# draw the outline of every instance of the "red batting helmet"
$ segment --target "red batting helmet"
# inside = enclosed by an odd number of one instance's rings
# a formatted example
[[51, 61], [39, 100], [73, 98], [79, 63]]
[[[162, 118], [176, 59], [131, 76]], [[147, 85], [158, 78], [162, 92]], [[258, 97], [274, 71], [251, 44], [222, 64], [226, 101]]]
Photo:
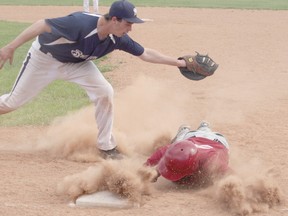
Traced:
[[194, 171], [197, 165], [195, 159], [197, 152], [197, 148], [194, 143], [188, 140], [184, 140], [182, 141], [181, 141], [171, 145], [166, 151], [163, 157], [160, 161], [158, 165], [158, 170], [161, 175], [165, 178], [172, 181], [176, 181], [188, 175], [191, 175]]

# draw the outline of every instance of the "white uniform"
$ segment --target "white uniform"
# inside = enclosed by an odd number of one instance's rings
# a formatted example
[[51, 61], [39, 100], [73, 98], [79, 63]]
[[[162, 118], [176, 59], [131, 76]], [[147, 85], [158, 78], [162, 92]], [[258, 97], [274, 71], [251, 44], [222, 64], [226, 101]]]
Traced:
[[[89, 12], [90, 10], [90, 0], [83, 0], [83, 8], [85, 12]], [[98, 0], [93, 0], [93, 7], [94, 13], [98, 13], [99, 12], [98, 5], [98, 3], [99, 5]]]
[[191, 127], [183, 127], [183, 129], [179, 128], [181, 129], [173, 140], [172, 142], [174, 143], [191, 138], [192, 137], [200, 137], [204, 138], [221, 143], [228, 149], [229, 149], [229, 145], [225, 137], [221, 134], [220, 133], [211, 131], [211, 129], [207, 126], [202, 126], [204, 127], [200, 127], [196, 130], [191, 131], [190, 128]]

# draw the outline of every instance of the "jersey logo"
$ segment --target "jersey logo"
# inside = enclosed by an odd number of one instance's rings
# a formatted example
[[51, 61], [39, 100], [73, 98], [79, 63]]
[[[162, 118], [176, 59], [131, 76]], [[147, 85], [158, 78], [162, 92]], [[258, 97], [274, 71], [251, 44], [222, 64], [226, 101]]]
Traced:
[[137, 9], [135, 8], [133, 8], [134, 15], [136, 18], [137, 14]]
[[85, 55], [82, 53], [83, 52], [77, 49], [75, 50], [71, 50], [71, 54], [76, 58], [86, 59], [88, 56], [89, 55]]

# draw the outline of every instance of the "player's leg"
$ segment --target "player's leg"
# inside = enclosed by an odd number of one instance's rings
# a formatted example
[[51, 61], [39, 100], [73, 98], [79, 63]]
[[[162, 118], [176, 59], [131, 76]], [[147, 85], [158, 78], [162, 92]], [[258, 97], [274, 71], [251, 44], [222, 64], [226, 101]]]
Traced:
[[229, 149], [229, 144], [227, 140], [222, 134], [215, 132], [215, 136], [216, 136], [215, 140], [221, 143], [228, 149]]
[[202, 121], [197, 129], [198, 130], [190, 131], [184, 135], [184, 139], [187, 139], [191, 137], [201, 137], [216, 141], [220, 142], [221, 143], [228, 149], [229, 149], [229, 145], [226, 139], [222, 134], [215, 132], [211, 130], [210, 125], [208, 122], [204, 121]]
[[99, 0], [93, 0], [93, 7], [94, 13], [97, 13], [95, 14], [99, 13]]
[[0, 96], [0, 114], [8, 113], [20, 107], [31, 100], [33, 98], [45, 87], [56, 78], [52, 75], [54, 74], [49, 72], [52, 70], [51, 65], [55, 66], [54, 62], [49, 62], [49, 57], [52, 61], [54, 59], [44, 54], [38, 50], [36, 50], [32, 47], [31, 47], [23, 63], [20, 71], [12, 89], [10, 93]]
[[102, 150], [110, 150], [115, 148], [116, 144], [114, 140], [112, 135], [113, 119], [113, 97], [114, 93], [113, 89], [111, 85], [104, 77], [93, 62], [88, 61], [88, 62], [66, 65], [63, 79], [68, 81], [73, 82], [81, 86], [87, 93], [90, 99], [95, 105], [95, 116], [98, 129], [98, 138], [97, 140], [98, 148]]
[[83, 9], [85, 12], [89, 12], [89, 1], [91, 0], [83, 0]]
[[192, 128], [188, 125], [181, 125], [178, 130], [176, 135], [175, 136], [171, 141], [172, 144], [180, 141], [184, 139], [185, 135], [190, 131], [192, 130], [189, 128]]
[[208, 122], [204, 121], [202, 121], [199, 126], [197, 130], [198, 131], [205, 132], [207, 137], [213, 140], [217, 141], [221, 143], [228, 149], [229, 149], [229, 145], [226, 139], [222, 134], [215, 132], [213, 132], [210, 128], [210, 124]]

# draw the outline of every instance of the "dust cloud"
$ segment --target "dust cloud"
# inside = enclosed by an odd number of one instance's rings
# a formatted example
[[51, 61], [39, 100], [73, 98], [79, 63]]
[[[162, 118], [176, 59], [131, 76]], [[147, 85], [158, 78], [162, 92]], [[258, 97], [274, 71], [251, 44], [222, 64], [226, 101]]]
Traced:
[[[185, 117], [185, 113], [180, 106], [175, 106], [175, 102], [185, 100], [187, 96], [174, 91], [169, 91], [169, 84], [146, 77], [139, 77], [133, 85], [129, 86], [115, 95], [115, 103], [114, 113], [115, 117], [113, 133], [120, 151], [129, 156], [137, 155], [141, 156], [150, 154], [156, 146], [167, 144], [162, 141], [168, 141], [174, 135], [182, 121]], [[38, 142], [37, 149], [45, 151], [56, 157], [61, 157], [75, 161], [90, 162], [100, 160], [97, 148], [97, 127], [94, 116], [94, 106], [88, 106], [76, 112], [69, 113], [68, 115], [56, 119], [48, 128], [46, 134], [42, 135]]]
[[229, 176], [221, 180], [218, 184], [215, 197], [222, 206], [223, 208], [228, 210], [237, 215], [249, 215], [253, 213], [267, 212], [271, 208], [276, 206], [280, 204], [282, 200], [281, 190], [273, 180], [269, 178], [262, 176], [245, 179], [238, 176]]
[[[154, 170], [143, 169], [143, 164], [148, 156], [152, 153], [154, 149], [169, 142], [177, 130], [179, 125], [185, 120], [189, 107], [181, 105], [181, 101], [190, 101], [192, 108], [193, 100], [188, 93], [179, 92], [175, 89], [171, 89], [168, 83], [147, 77], [139, 77], [132, 85], [115, 94], [114, 109], [115, 119], [113, 132], [120, 150], [127, 157], [122, 161], [106, 161], [102, 160], [97, 149], [97, 127], [94, 117], [94, 107], [90, 106], [56, 119], [49, 127], [46, 134], [39, 140], [37, 149], [45, 151], [54, 156], [81, 162], [90, 162], [99, 161], [95, 165], [80, 173], [68, 176], [58, 185], [58, 193], [74, 199], [83, 194], [103, 190], [109, 190], [133, 201], [141, 203], [142, 195], [149, 194], [151, 180], [155, 174]], [[220, 203], [224, 210], [240, 215], [247, 215], [257, 212], [265, 212], [282, 201], [281, 191], [278, 187], [274, 177], [267, 174], [267, 168], [262, 167], [261, 163], [252, 164], [242, 163], [245, 159], [234, 156], [232, 160], [235, 173], [220, 180], [213, 185], [211, 195]]]
[[[216, 182], [213, 188], [214, 192], [212, 193], [223, 209], [231, 212], [236, 215], [250, 215], [255, 213], [268, 212], [268, 210], [284, 202], [285, 198], [280, 187], [276, 179], [279, 173], [272, 167], [267, 167], [264, 162], [257, 158], [247, 159], [241, 158], [234, 155], [232, 159], [234, 163], [231, 165], [233, 169], [233, 174], [227, 176]], [[238, 163], [234, 162], [238, 160]]]
[[136, 203], [141, 204], [143, 195], [149, 195], [151, 191], [151, 183], [158, 173], [152, 168], [148, 167], [144, 167], [135, 157], [133, 161], [127, 158], [120, 161], [107, 160], [90, 167], [86, 170], [80, 173], [68, 176], [65, 177], [63, 181], [58, 184], [57, 191], [59, 195], [66, 195], [73, 200], [83, 194], [93, 193], [98, 191], [107, 190], [119, 195], [124, 198]]

